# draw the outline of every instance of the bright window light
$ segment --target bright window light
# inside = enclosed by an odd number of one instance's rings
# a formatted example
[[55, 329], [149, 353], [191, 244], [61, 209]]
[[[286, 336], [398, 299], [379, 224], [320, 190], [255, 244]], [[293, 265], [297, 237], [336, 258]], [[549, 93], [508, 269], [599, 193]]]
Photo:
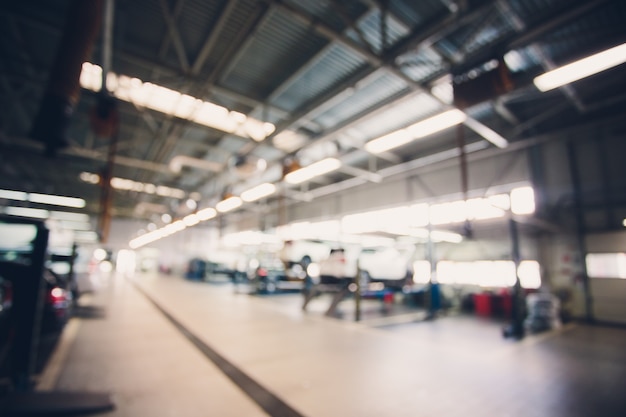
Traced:
[[32, 193], [28, 194], [28, 200], [32, 202], [37, 203], [53, 205], [69, 207], [78, 208], [84, 208], [86, 204], [85, 200], [80, 198], [51, 195]]
[[625, 228], [626, 226], [626, 219], [624, 219], [622, 223]]
[[539, 90], [544, 92], [576, 81], [621, 64], [626, 63], [626, 43], [625, 43], [572, 63], [563, 66], [539, 76], [534, 79], [534, 83]]
[[534, 213], [535, 209], [535, 205], [534, 192], [532, 187], [520, 187], [512, 190], [510, 194], [511, 206], [511, 210], [514, 214], [523, 215], [530, 214]]
[[366, 143], [365, 148], [368, 152], [375, 153], [381, 153], [405, 144], [417, 139], [422, 138], [464, 122], [467, 118], [463, 112], [457, 109], [453, 109], [416, 123], [404, 129], [401, 129]]
[[516, 280], [515, 271], [515, 264], [511, 261], [482, 261], [466, 262], [440, 261], [437, 265], [437, 281], [444, 284], [455, 284], [478, 285], [484, 287], [492, 287], [497, 288], [514, 286]]
[[[440, 283], [448, 284], [467, 285], [477, 285], [483, 287], [502, 288], [515, 286], [516, 279], [515, 262], [510, 261], [478, 261], [468, 262], [440, 261], [437, 265], [437, 278]], [[520, 279], [520, 283], [523, 288], [536, 289], [541, 286], [540, 266], [538, 262], [533, 260], [526, 260], [521, 262], [518, 268], [518, 275]]]
[[0, 190], [0, 198], [4, 199], [20, 201], [27, 201], [27, 198], [28, 194], [24, 192], [8, 190]]
[[335, 158], [327, 158], [289, 173], [285, 177], [285, 181], [291, 184], [298, 184], [309, 180], [313, 178], [333, 171], [337, 169], [341, 166], [341, 161]]
[[233, 196], [221, 201], [215, 205], [218, 212], [224, 213], [235, 209], [241, 206], [242, 202], [241, 198], [237, 197], [238, 196]]
[[210, 207], [199, 210], [196, 214], [197, 216], [200, 221], [204, 221], [209, 220], [217, 216], [217, 211], [213, 208]]
[[245, 191], [241, 193], [241, 198], [243, 201], [250, 202], [255, 201], [264, 197], [268, 196], [272, 194], [276, 191], [276, 185], [269, 183], [264, 183]]
[[518, 275], [520, 280], [520, 284], [523, 288], [532, 289], [537, 289], [541, 287], [541, 281], [540, 266], [537, 261], [521, 261], [518, 270]]
[[626, 253], [591, 253], [586, 255], [586, 266], [589, 277], [594, 278], [615, 278], [626, 279]]

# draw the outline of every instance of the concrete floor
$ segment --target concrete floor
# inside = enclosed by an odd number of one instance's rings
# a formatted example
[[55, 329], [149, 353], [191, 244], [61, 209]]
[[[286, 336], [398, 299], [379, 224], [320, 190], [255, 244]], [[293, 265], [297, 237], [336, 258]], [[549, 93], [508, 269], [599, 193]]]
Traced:
[[[529, 336], [518, 342], [501, 338], [502, 323], [466, 316], [444, 316], [432, 321], [418, 321], [420, 315], [405, 310], [390, 320], [381, 320], [380, 304], [366, 303], [363, 323], [324, 316], [328, 299], [315, 299], [303, 313], [301, 295], [254, 296], [238, 292], [230, 285], [188, 281], [175, 276], [141, 275], [130, 278], [110, 276], [93, 296], [82, 299], [82, 316], [71, 320], [59, 349], [40, 377], [39, 390], [111, 392], [115, 409], [100, 416], [265, 416], [526, 416], [626, 416], [626, 329], [568, 325], [557, 331]], [[349, 314], [353, 301], [347, 300], [340, 306]]]

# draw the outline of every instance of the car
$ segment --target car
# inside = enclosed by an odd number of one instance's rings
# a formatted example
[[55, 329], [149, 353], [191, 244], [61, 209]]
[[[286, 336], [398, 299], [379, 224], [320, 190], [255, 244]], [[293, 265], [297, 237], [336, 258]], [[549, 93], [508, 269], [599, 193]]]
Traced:
[[65, 277], [52, 271], [50, 268], [44, 268], [43, 275], [45, 290], [42, 313], [41, 328], [42, 333], [46, 333], [57, 332], [63, 329], [72, 314], [73, 308], [73, 293], [70, 287], [69, 280]]
[[366, 282], [378, 282], [383, 283], [385, 287], [399, 290], [413, 284], [413, 265], [416, 253], [415, 247], [406, 247], [402, 248], [390, 247], [384, 247], [380, 248], [367, 248], [362, 250], [358, 260], [358, 266], [362, 279]]
[[275, 255], [261, 255], [250, 260], [249, 265], [248, 278], [256, 293], [268, 294], [287, 289], [301, 289], [304, 281], [303, 278], [296, 277], [287, 274], [287, 270], [281, 259]]
[[319, 263], [319, 284], [347, 284], [355, 280], [358, 273], [357, 254], [353, 251], [348, 250], [345, 248], [341, 247], [331, 249], [329, 256]]
[[321, 241], [305, 239], [300, 240], [289, 240], [285, 241], [279, 255], [286, 268], [291, 268], [295, 265], [298, 265], [305, 269], [313, 262], [318, 263], [328, 258], [331, 252], [331, 246]]

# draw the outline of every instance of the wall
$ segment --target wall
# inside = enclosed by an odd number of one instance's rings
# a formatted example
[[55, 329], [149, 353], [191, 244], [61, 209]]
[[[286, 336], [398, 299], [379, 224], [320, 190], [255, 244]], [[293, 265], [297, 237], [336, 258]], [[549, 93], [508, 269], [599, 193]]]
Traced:
[[[604, 278], [594, 278], [590, 279], [591, 293], [593, 297], [593, 308], [594, 318], [601, 321], [613, 322], [626, 324], [626, 279], [622, 279], [610, 277]], [[589, 235], [586, 241], [586, 245], [589, 253], [622, 253], [626, 252], [626, 232], [617, 232]]]

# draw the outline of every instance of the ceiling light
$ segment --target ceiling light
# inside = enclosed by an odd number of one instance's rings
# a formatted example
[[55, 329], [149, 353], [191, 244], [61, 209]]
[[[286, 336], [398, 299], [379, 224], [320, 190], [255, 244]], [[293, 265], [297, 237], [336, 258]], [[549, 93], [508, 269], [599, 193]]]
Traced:
[[626, 43], [563, 66], [539, 76], [534, 79], [534, 84], [540, 91], [544, 92], [584, 78], [626, 62]]
[[95, 242], [98, 240], [98, 236], [96, 232], [90, 231], [78, 231], [74, 232], [74, 238], [76, 241], [85, 242]]
[[406, 128], [395, 131], [391, 133], [368, 142], [364, 147], [368, 152], [375, 153], [381, 153], [408, 143], [414, 140], [425, 137], [463, 122], [467, 119], [466, 114], [457, 109], [452, 109], [414, 124]]
[[8, 190], [0, 190], [0, 198], [4, 199], [20, 201], [27, 201], [27, 193], [23, 192]]
[[213, 218], [217, 215], [217, 211], [213, 208], [209, 207], [198, 211], [196, 214], [199, 220], [201, 221], [205, 221]]
[[241, 193], [241, 197], [243, 201], [250, 202], [254, 201], [272, 194], [276, 191], [276, 185], [269, 183], [264, 183], [245, 191]]
[[285, 181], [291, 184], [298, 184], [309, 180], [315, 177], [328, 173], [337, 169], [341, 166], [341, 162], [335, 158], [327, 158], [305, 167], [289, 173], [284, 176]]
[[89, 215], [81, 213], [70, 212], [54, 211], [50, 211], [49, 215], [51, 219], [60, 220], [65, 220], [79, 222], [89, 222], [90, 220]]
[[[274, 132], [275, 126], [271, 123], [261, 121], [247, 116], [241, 113], [229, 110], [222, 106], [193, 97], [165, 87], [126, 76], [108, 72], [106, 83], [108, 89], [116, 98], [132, 103], [137, 106], [147, 108], [171, 115], [230, 133], [235, 133], [252, 139], [256, 141], [261, 141]], [[102, 89], [102, 68], [97, 65], [87, 62], [83, 62], [80, 77], [80, 83], [83, 88], [98, 92]]]
[[185, 225], [188, 226], [193, 226], [199, 223], [200, 220], [196, 214], [191, 214], [186, 216], [182, 219], [182, 220]]
[[626, 226], [626, 218], [625, 218], [622, 223], [625, 228]]
[[236, 196], [231, 196], [217, 203], [216, 207], [217, 211], [224, 213], [235, 209], [241, 206], [242, 204], [242, 199]]
[[13, 216], [17, 216], [33, 218], [42, 219], [47, 219], [50, 213], [46, 210], [22, 207], [16, 207], [8, 206], [10, 207], [5, 207], [4, 212], [5, 214]]
[[60, 222], [59, 220], [60, 227], [63, 229], [68, 229], [78, 231], [88, 231], [92, 230], [92, 226], [91, 223], [71, 221], [67, 220], [61, 220]]
[[37, 203], [53, 205], [70, 207], [77, 208], [81, 208], [85, 207], [86, 203], [84, 199], [78, 198], [44, 194], [30, 193], [28, 196], [28, 200], [32, 202]]

